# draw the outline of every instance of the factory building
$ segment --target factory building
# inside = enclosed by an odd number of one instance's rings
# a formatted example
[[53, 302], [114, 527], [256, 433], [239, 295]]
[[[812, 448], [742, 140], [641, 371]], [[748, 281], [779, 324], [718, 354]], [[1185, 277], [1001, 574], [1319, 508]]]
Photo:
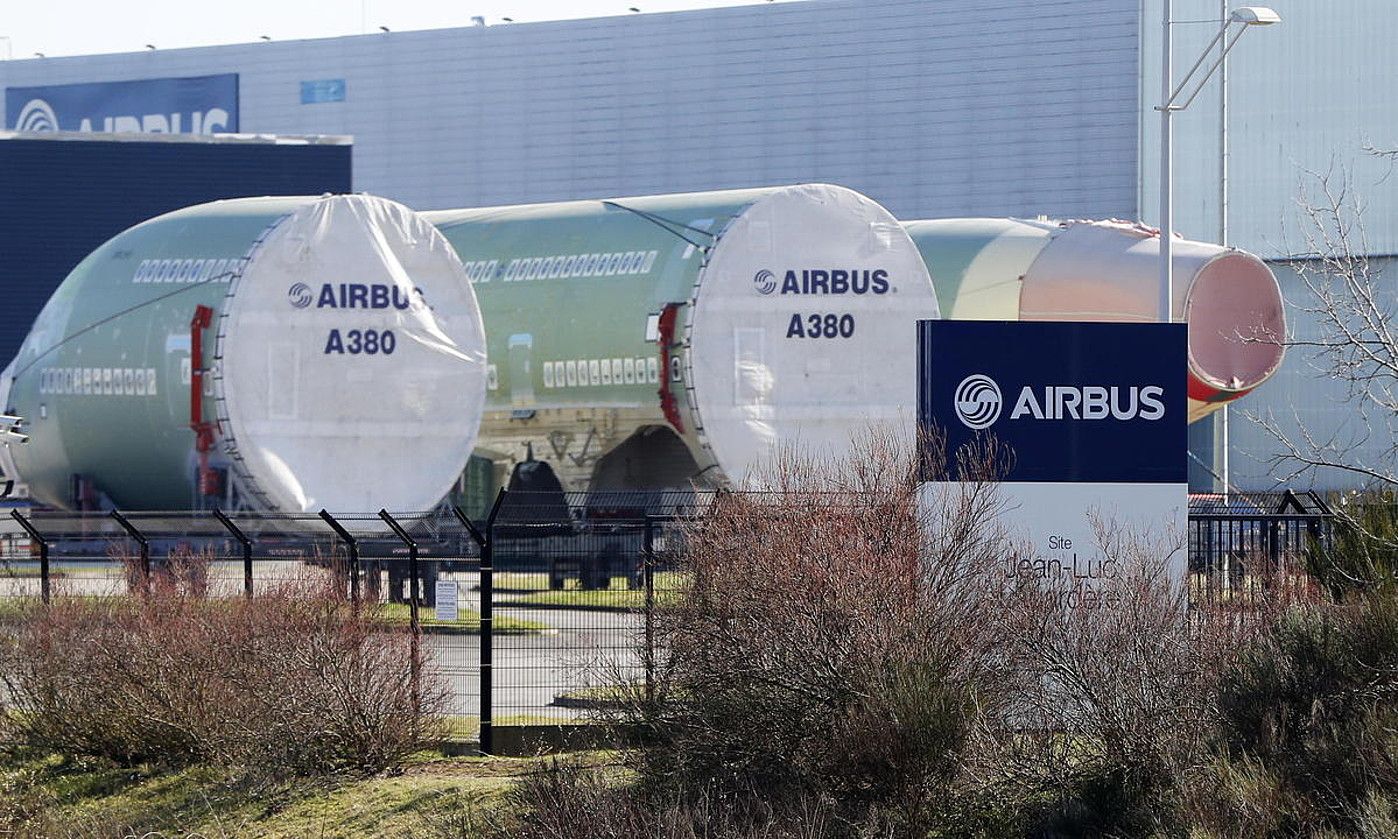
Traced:
[[[353, 136], [353, 188], [424, 210], [814, 182], [837, 183], [870, 196], [902, 220], [965, 216], [1140, 219], [1153, 224], [1158, 198], [1159, 0], [887, 0], [814, 0], [675, 13], [364, 35], [329, 39], [0, 62], [6, 128]], [[1277, 0], [1283, 23], [1246, 36], [1228, 60], [1226, 108], [1217, 78], [1175, 120], [1175, 230], [1191, 239], [1227, 242], [1269, 259], [1293, 303], [1305, 302], [1285, 263], [1305, 248], [1297, 199], [1310, 171], [1345, 168], [1367, 200], [1368, 254], [1386, 258], [1398, 245], [1398, 197], [1381, 181], [1388, 163], [1363, 149], [1398, 144], [1398, 126], [1383, 96], [1398, 80], [1398, 60], [1387, 47], [1398, 33], [1381, 0], [1356, 0], [1339, 11], [1318, 4]], [[1308, 365], [1304, 353], [1292, 352], [1280, 374], [1229, 412], [1230, 482], [1244, 489], [1271, 489], [1273, 441], [1243, 414], [1270, 413], [1326, 433], [1352, 416]], [[1215, 0], [1174, 0], [1176, 67], [1187, 68], [1217, 30], [1222, 8]], [[1214, 420], [1193, 427], [1197, 487], [1216, 483], [1224, 448]], [[1226, 149], [1227, 226], [1222, 225], [1220, 175]], [[1319, 475], [1318, 488], [1346, 486], [1343, 475]], [[1302, 334], [1314, 325], [1294, 307], [1287, 312]]]

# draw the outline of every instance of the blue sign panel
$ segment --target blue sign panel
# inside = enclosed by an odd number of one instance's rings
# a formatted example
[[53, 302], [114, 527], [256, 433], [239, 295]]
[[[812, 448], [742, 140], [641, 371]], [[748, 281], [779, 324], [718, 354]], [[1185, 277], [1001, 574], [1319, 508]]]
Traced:
[[322, 80], [303, 81], [300, 84], [300, 98], [301, 104], [313, 104], [342, 102], [346, 100], [346, 83], [344, 79], [326, 79]]
[[1186, 396], [1187, 325], [1176, 324], [953, 321], [919, 321], [919, 425], [940, 430], [950, 452], [986, 433], [1013, 451], [1013, 465], [1006, 481], [1129, 483], [1184, 483], [1186, 479]]
[[6, 126], [15, 131], [50, 131], [65, 130], [91, 132], [125, 133], [138, 132], [203, 134], [238, 132], [238, 74], [208, 76], [6, 88]]

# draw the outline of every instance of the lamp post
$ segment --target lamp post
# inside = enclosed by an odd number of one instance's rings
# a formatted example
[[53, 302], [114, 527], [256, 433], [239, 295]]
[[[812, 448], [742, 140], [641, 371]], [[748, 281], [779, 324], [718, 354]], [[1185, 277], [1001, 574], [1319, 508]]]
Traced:
[[[1162, 0], [1162, 104], [1156, 108], [1161, 112], [1161, 169], [1160, 188], [1161, 274], [1159, 311], [1162, 322], [1173, 321], [1172, 220], [1173, 163], [1172, 158], [1172, 116], [1174, 112], [1186, 110], [1242, 35], [1250, 27], [1274, 24], [1280, 21], [1280, 16], [1272, 9], [1265, 7], [1239, 7], [1229, 15], [1218, 32], [1177, 85], [1173, 85], [1171, 37], [1171, 0]], [[1228, 37], [1231, 29], [1233, 34], [1182, 102], [1177, 103], [1215, 47]]]

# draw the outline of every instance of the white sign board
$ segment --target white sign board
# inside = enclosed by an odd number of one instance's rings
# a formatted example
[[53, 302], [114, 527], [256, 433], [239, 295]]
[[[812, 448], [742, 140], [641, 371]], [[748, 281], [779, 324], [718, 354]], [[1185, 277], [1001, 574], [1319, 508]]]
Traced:
[[459, 618], [458, 593], [458, 584], [453, 580], [438, 579], [435, 588], [435, 616], [437, 620], [456, 622]]

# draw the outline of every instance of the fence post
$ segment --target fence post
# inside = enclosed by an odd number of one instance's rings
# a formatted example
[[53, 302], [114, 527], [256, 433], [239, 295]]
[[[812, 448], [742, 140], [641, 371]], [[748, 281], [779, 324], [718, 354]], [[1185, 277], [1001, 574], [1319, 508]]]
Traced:
[[495, 522], [507, 491], [501, 487], [487, 517], [484, 535], [457, 506], [452, 507], [454, 513], [480, 548], [479, 574], [480, 578], [480, 640], [479, 644], [480, 694], [480, 724], [479, 728], [480, 750], [485, 755], [493, 754], [493, 594], [494, 570], [493, 563]]
[[51, 590], [48, 541], [43, 537], [30, 521], [25, 518], [18, 510], [11, 510], [11, 516], [32, 539], [38, 543], [40, 554], [41, 600], [44, 605], [49, 605], [51, 601]]
[[353, 605], [357, 608], [359, 604], [359, 552], [356, 539], [324, 508], [319, 513], [320, 518], [328, 524], [346, 546], [348, 553], [350, 577], [350, 598]]
[[643, 567], [645, 598], [645, 699], [648, 706], [654, 701], [654, 666], [655, 662], [654, 643], [654, 618], [655, 604], [654, 575], [655, 555], [654, 550], [655, 528], [655, 518], [647, 513], [645, 518]]
[[149, 594], [151, 589], [151, 565], [149, 541], [136, 527], [117, 510], [112, 510], [110, 515], [140, 546], [141, 563], [145, 593]]
[[232, 535], [241, 544], [243, 552], [244, 588], [245, 597], [250, 600], [253, 596], [253, 590], [252, 541], [221, 510], [213, 509], [212, 514]]
[[421, 713], [420, 681], [421, 677], [421, 657], [420, 640], [421, 630], [419, 616], [418, 544], [384, 508], [377, 514], [409, 549], [410, 596], [409, 602], [410, 628], [410, 661], [412, 692], [412, 700], [415, 713]]

